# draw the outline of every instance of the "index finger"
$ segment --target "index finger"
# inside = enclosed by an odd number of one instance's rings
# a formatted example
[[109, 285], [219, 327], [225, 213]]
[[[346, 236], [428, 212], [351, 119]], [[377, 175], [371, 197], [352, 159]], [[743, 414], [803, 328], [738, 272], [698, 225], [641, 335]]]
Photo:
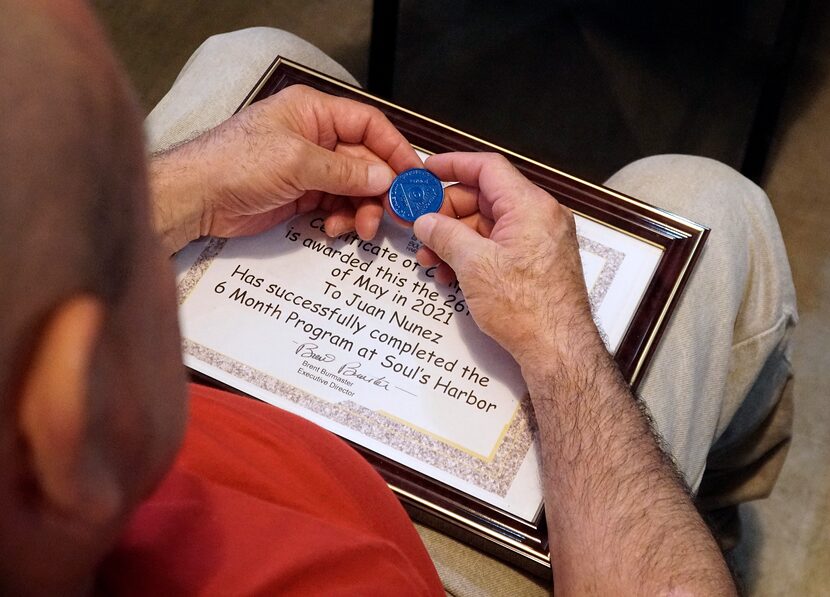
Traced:
[[410, 168], [420, 168], [424, 165], [412, 146], [379, 109], [350, 99], [327, 95], [317, 91], [315, 106], [320, 126], [328, 126], [336, 135], [339, 140], [349, 143], [358, 143], [364, 145], [380, 158], [386, 162], [398, 173]]
[[479, 188], [486, 192], [505, 190], [519, 184], [531, 184], [505, 157], [497, 153], [467, 152], [450, 152], [452, 153], [437, 154], [430, 156], [427, 160], [427, 168], [443, 180], [456, 181]]
[[526, 178], [500, 153], [454, 152], [430, 156], [426, 161], [426, 167], [442, 180], [458, 181], [468, 186], [480, 189], [477, 197], [480, 211], [488, 217], [497, 220], [504, 214], [515, 208], [526, 208], [531, 206], [525, 199], [529, 196], [538, 196], [540, 189]]

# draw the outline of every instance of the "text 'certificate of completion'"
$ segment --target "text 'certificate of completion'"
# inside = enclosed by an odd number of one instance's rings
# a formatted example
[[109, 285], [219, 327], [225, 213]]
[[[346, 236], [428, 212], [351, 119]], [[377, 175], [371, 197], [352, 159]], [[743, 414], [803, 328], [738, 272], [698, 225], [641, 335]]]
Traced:
[[[192, 244], [177, 256], [179, 304], [186, 364], [194, 370], [308, 419], [353, 442], [525, 520], [533, 520], [542, 503], [533, 419], [520, 371], [510, 356], [478, 329], [457, 286], [442, 285], [433, 280], [433, 270], [419, 267], [414, 257], [419, 245], [409, 230], [385, 219], [376, 238], [366, 242], [351, 233], [330, 240], [322, 230], [322, 215], [303, 215], [258, 237], [229, 240], [212, 239]], [[577, 228], [586, 282], [594, 316], [609, 350], [617, 349], [661, 257], [661, 249], [614, 229], [577, 215]]]

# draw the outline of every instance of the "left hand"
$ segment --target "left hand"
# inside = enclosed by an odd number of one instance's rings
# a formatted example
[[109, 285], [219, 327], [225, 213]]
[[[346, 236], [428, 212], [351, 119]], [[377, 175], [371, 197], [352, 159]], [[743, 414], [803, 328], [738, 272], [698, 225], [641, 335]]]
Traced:
[[298, 214], [321, 208], [329, 212], [324, 228], [331, 237], [353, 229], [364, 239], [374, 237], [383, 214], [381, 195], [388, 189], [396, 172], [423, 165], [412, 147], [379, 110], [358, 102], [325, 94], [304, 86], [295, 85], [248, 107], [215, 128], [184, 144], [153, 158], [149, 166], [155, 224], [169, 250], [175, 252], [193, 239], [207, 235], [230, 237], [258, 234]]

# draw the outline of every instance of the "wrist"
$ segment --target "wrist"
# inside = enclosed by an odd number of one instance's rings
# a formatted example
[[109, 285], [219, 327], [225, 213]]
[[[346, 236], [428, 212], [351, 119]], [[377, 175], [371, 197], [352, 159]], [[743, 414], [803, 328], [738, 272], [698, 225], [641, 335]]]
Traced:
[[197, 161], [191, 158], [189, 148], [184, 146], [170, 152], [153, 157], [149, 165], [149, 182], [154, 229], [171, 255], [192, 241], [204, 235], [209, 228], [210, 215], [208, 211], [207, 182]]
[[528, 336], [530, 340], [519, 350], [514, 353], [514, 357], [519, 365], [524, 379], [533, 397], [535, 388], [542, 389], [550, 384], [551, 379], [556, 379], [561, 386], [580, 386], [585, 381], [579, 379], [585, 371], [593, 371], [613, 363], [613, 359], [608, 352], [589, 313], [585, 318], [575, 317], [548, 328], [545, 333]]

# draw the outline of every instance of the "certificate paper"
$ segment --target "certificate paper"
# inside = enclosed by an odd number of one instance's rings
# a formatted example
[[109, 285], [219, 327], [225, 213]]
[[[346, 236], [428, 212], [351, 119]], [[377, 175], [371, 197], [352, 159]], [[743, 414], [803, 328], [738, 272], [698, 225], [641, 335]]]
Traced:
[[[477, 328], [457, 285], [445, 286], [433, 280], [433, 268], [421, 268], [414, 258], [419, 245], [410, 230], [385, 219], [375, 240], [363, 241], [351, 232], [332, 240], [322, 232], [321, 214], [303, 215], [255, 238], [201, 241], [177, 255], [178, 293], [186, 365], [199, 372], [308, 419], [353, 442], [522, 519], [532, 522], [542, 505], [533, 418], [520, 370], [510, 356]], [[610, 351], [616, 350], [661, 258], [662, 248], [578, 215], [577, 229], [586, 283], [595, 320]]]

